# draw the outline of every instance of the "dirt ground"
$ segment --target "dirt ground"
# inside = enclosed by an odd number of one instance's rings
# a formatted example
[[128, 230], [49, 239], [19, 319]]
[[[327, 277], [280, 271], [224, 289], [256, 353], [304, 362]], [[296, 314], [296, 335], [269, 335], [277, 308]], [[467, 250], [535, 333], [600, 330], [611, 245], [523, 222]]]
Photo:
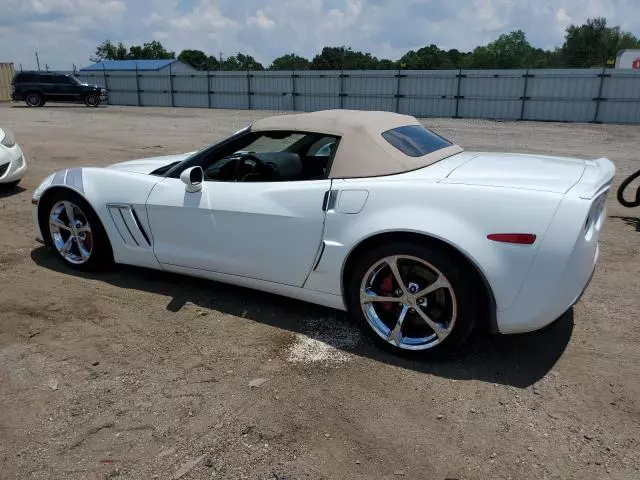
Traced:
[[[64, 167], [107, 164], [140, 157], [191, 151], [273, 112], [117, 107], [93, 109], [56, 104], [37, 109], [0, 105], [0, 126], [13, 130], [31, 168], [18, 189], [0, 192], [0, 478], [7, 479], [403, 479], [640, 479], [640, 447], [640, 210], [623, 209], [610, 194], [599, 267], [586, 295], [573, 311], [544, 331], [528, 335], [481, 338], [469, 353], [453, 361], [410, 362], [379, 351], [339, 312], [245, 289], [125, 266], [99, 275], [83, 275], [63, 267], [50, 252], [35, 242], [30, 213], [32, 191], [47, 174]], [[610, 158], [617, 164], [616, 184], [639, 167], [640, 126], [530, 123], [429, 119], [424, 123], [467, 148]]]

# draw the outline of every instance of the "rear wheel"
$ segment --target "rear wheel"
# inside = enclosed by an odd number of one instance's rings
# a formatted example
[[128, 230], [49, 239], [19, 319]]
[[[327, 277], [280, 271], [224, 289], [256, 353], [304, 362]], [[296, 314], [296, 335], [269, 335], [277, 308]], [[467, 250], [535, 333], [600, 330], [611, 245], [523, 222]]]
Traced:
[[35, 92], [31, 92], [29, 93], [28, 93], [25, 99], [25, 103], [26, 103], [28, 107], [40, 107], [44, 105], [45, 101], [44, 102], [44, 97], [41, 93]]
[[396, 243], [378, 247], [366, 253], [358, 260], [349, 284], [349, 306], [352, 313], [362, 324], [371, 337], [379, 344], [398, 353], [409, 353], [425, 356], [449, 354], [459, 347], [468, 337], [476, 322], [477, 304], [473, 286], [465, 276], [457, 258], [439, 248], [411, 243]]
[[112, 251], [107, 235], [99, 219], [91, 207], [83, 198], [72, 192], [61, 192], [53, 195], [42, 208], [41, 215], [47, 215], [41, 221], [44, 234], [48, 236], [48, 242], [55, 250], [60, 259], [70, 267], [82, 270], [95, 270], [100, 269], [112, 262]]

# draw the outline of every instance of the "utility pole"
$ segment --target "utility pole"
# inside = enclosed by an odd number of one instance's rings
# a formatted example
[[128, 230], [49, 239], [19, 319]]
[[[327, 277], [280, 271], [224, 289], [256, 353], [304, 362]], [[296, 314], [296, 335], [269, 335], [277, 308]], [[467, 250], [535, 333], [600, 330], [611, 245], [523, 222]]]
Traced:
[[40, 65], [39, 60], [38, 53], [36, 50], [35, 53], [36, 59], [38, 71], [40, 71]]
[[219, 52], [219, 60], [220, 58], [219, 65], [219, 70], [222, 70], [223, 56], [222, 52]]

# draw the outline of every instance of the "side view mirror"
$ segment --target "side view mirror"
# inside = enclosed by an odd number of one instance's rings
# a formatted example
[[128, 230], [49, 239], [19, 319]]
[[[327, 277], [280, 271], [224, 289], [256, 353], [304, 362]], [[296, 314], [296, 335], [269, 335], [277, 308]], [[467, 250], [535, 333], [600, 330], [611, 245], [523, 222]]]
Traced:
[[202, 190], [202, 183], [204, 179], [204, 174], [203, 170], [200, 166], [196, 166], [187, 169], [182, 172], [180, 176], [181, 181], [185, 184], [185, 190], [190, 193], [198, 192], [198, 191]]

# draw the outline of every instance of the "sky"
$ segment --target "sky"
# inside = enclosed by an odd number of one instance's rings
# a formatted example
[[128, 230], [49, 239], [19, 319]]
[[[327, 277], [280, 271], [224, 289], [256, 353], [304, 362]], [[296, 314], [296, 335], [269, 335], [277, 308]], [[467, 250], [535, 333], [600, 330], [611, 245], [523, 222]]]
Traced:
[[640, 0], [0, 0], [0, 62], [11, 62], [26, 69], [36, 67], [34, 51], [39, 53], [41, 66], [48, 65], [51, 69], [68, 70], [73, 66], [87, 66], [97, 45], [106, 39], [131, 45], [157, 39], [176, 54], [187, 48], [204, 50], [207, 54], [228, 56], [239, 52], [248, 53], [266, 66], [277, 56], [291, 52], [311, 59], [323, 46], [350, 46], [355, 49], [369, 52], [381, 58], [397, 59], [410, 49], [417, 49], [433, 43], [445, 49], [469, 50], [493, 40], [503, 33], [523, 29], [533, 46], [548, 49], [562, 44], [565, 28], [571, 24], [580, 24], [588, 17], [605, 16], [611, 25], [617, 25], [640, 36]]

